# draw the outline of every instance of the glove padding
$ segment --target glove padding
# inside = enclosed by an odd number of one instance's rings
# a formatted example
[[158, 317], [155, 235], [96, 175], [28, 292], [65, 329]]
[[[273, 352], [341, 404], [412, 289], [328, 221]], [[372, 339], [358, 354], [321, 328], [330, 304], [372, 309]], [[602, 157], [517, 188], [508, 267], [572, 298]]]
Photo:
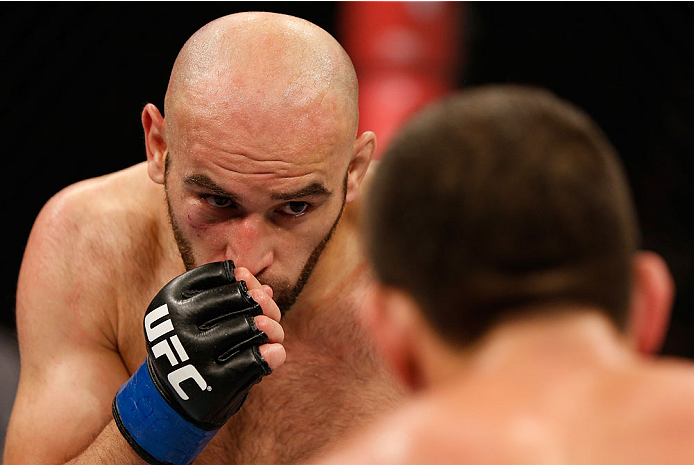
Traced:
[[[172, 280], [154, 297], [145, 314], [144, 327], [148, 357], [142, 367], [119, 391], [114, 401], [114, 416], [121, 431], [136, 451], [151, 463], [190, 463], [222, 425], [241, 407], [251, 387], [272, 371], [260, 354], [258, 347], [268, 341], [268, 337], [255, 326], [254, 317], [262, 313], [261, 306], [252, 299], [244, 281], [235, 281], [233, 261], [225, 261], [200, 266]], [[181, 446], [181, 437], [191, 437], [193, 445], [183, 447], [196, 450], [162, 456], [166, 441], [171, 441], [171, 449]], [[155, 398], [157, 394], [166, 401], [163, 408], [156, 407], [161, 399]], [[175, 412], [169, 411], [165, 404], [171, 407]], [[185, 421], [178, 421], [177, 414]], [[157, 423], [156, 416], [163, 418]]]
[[[144, 320], [144, 328], [147, 341], [148, 365], [154, 381], [164, 397], [185, 419], [204, 429], [218, 429], [242, 406], [250, 388], [272, 371], [259, 353], [258, 346], [268, 342], [267, 336], [256, 328], [254, 317], [263, 313], [262, 309], [249, 295], [245, 282], [235, 280], [233, 262], [226, 261], [200, 266], [174, 279], [157, 294], [148, 308]], [[163, 332], [172, 327], [173, 331]]]

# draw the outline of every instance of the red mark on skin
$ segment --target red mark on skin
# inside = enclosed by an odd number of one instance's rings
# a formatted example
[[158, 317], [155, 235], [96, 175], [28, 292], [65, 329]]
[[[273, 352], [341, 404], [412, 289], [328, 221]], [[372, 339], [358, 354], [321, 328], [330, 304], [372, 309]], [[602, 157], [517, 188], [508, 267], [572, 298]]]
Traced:
[[192, 219], [190, 214], [187, 215], [188, 222], [191, 227], [196, 230], [203, 231], [207, 229], [208, 229], [209, 225], [202, 223], [202, 224]]

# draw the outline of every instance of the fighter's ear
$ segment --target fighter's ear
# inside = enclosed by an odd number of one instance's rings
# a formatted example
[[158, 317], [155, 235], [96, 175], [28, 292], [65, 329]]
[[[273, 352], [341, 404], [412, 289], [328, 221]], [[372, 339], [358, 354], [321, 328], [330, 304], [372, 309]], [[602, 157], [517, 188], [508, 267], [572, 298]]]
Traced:
[[365, 299], [363, 310], [365, 323], [374, 341], [377, 350], [393, 370], [398, 378], [409, 388], [414, 390], [418, 388], [420, 383], [420, 377], [413, 351], [415, 349], [414, 344], [413, 324], [415, 324], [414, 303], [405, 293], [397, 289], [377, 283], [372, 288]]
[[165, 121], [156, 106], [150, 103], [145, 106], [142, 113], [141, 119], [144, 132], [149, 175], [152, 180], [160, 184], [164, 183], [165, 160], [167, 152]]
[[348, 169], [347, 180], [346, 203], [354, 201], [358, 196], [361, 183], [367, 171], [376, 147], [376, 138], [374, 133], [370, 131], [366, 131], [359, 136], [355, 141], [353, 148], [351, 160]]
[[652, 252], [638, 252], [633, 259], [633, 282], [630, 315], [627, 329], [639, 352], [646, 355], [654, 354], [660, 350], [668, 327], [674, 294], [674, 281], [664, 260], [658, 255]]

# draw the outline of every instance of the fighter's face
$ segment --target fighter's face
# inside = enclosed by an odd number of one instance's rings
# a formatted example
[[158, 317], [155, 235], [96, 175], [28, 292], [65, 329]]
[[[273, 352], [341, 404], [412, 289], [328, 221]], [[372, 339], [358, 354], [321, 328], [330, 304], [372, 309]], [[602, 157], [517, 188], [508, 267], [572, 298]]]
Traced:
[[350, 150], [343, 144], [336, 144], [333, 137], [310, 138], [303, 134], [294, 134], [280, 129], [268, 134], [253, 134], [245, 128], [230, 130], [228, 126], [208, 118], [192, 116], [177, 125], [170, 138], [166, 174], [166, 192], [172, 226], [184, 263], [188, 269], [209, 262], [231, 259], [238, 266], [246, 267], [264, 283], [274, 288], [275, 299], [282, 310], [286, 311], [296, 298], [338, 222], [344, 206], [346, 177], [349, 154], [334, 153], [339, 150]]

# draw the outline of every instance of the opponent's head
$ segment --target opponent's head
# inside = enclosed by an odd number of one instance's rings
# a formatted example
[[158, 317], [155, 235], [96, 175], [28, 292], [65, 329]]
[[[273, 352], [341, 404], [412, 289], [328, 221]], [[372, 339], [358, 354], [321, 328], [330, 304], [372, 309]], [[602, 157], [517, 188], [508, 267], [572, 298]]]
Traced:
[[174, 64], [165, 100], [165, 120], [152, 104], [143, 111], [150, 177], [165, 185], [171, 220], [180, 251], [187, 268], [218, 260], [233, 259], [237, 265], [246, 267], [264, 283], [272, 285], [280, 308], [287, 309], [302, 287], [338, 221], [345, 203], [355, 199], [375, 145], [374, 133], [366, 132], [357, 138], [358, 109], [356, 76], [351, 61], [343, 49], [327, 32], [308, 22], [294, 17], [269, 13], [241, 13], [220, 18], [204, 26], [187, 41]]
[[[367, 204], [367, 242], [376, 273], [383, 285], [410, 295], [437, 333], [449, 343], [460, 347], [473, 342], [501, 320], [531, 312], [580, 307], [600, 309], [620, 328], [635, 324], [642, 350], [653, 350], [661, 339], [668, 297], [641, 305], [653, 296], [652, 280], [641, 280], [645, 273], [668, 271], [654, 255], [641, 255], [634, 261], [638, 238], [634, 208], [617, 154], [598, 127], [581, 111], [546, 91], [516, 86], [490, 86], [460, 93], [433, 105], [409, 122], [389, 147], [375, 175]], [[633, 297], [632, 274], [635, 269], [639, 297]], [[639, 318], [637, 307], [650, 309]], [[654, 309], [659, 325], [652, 326]]]

